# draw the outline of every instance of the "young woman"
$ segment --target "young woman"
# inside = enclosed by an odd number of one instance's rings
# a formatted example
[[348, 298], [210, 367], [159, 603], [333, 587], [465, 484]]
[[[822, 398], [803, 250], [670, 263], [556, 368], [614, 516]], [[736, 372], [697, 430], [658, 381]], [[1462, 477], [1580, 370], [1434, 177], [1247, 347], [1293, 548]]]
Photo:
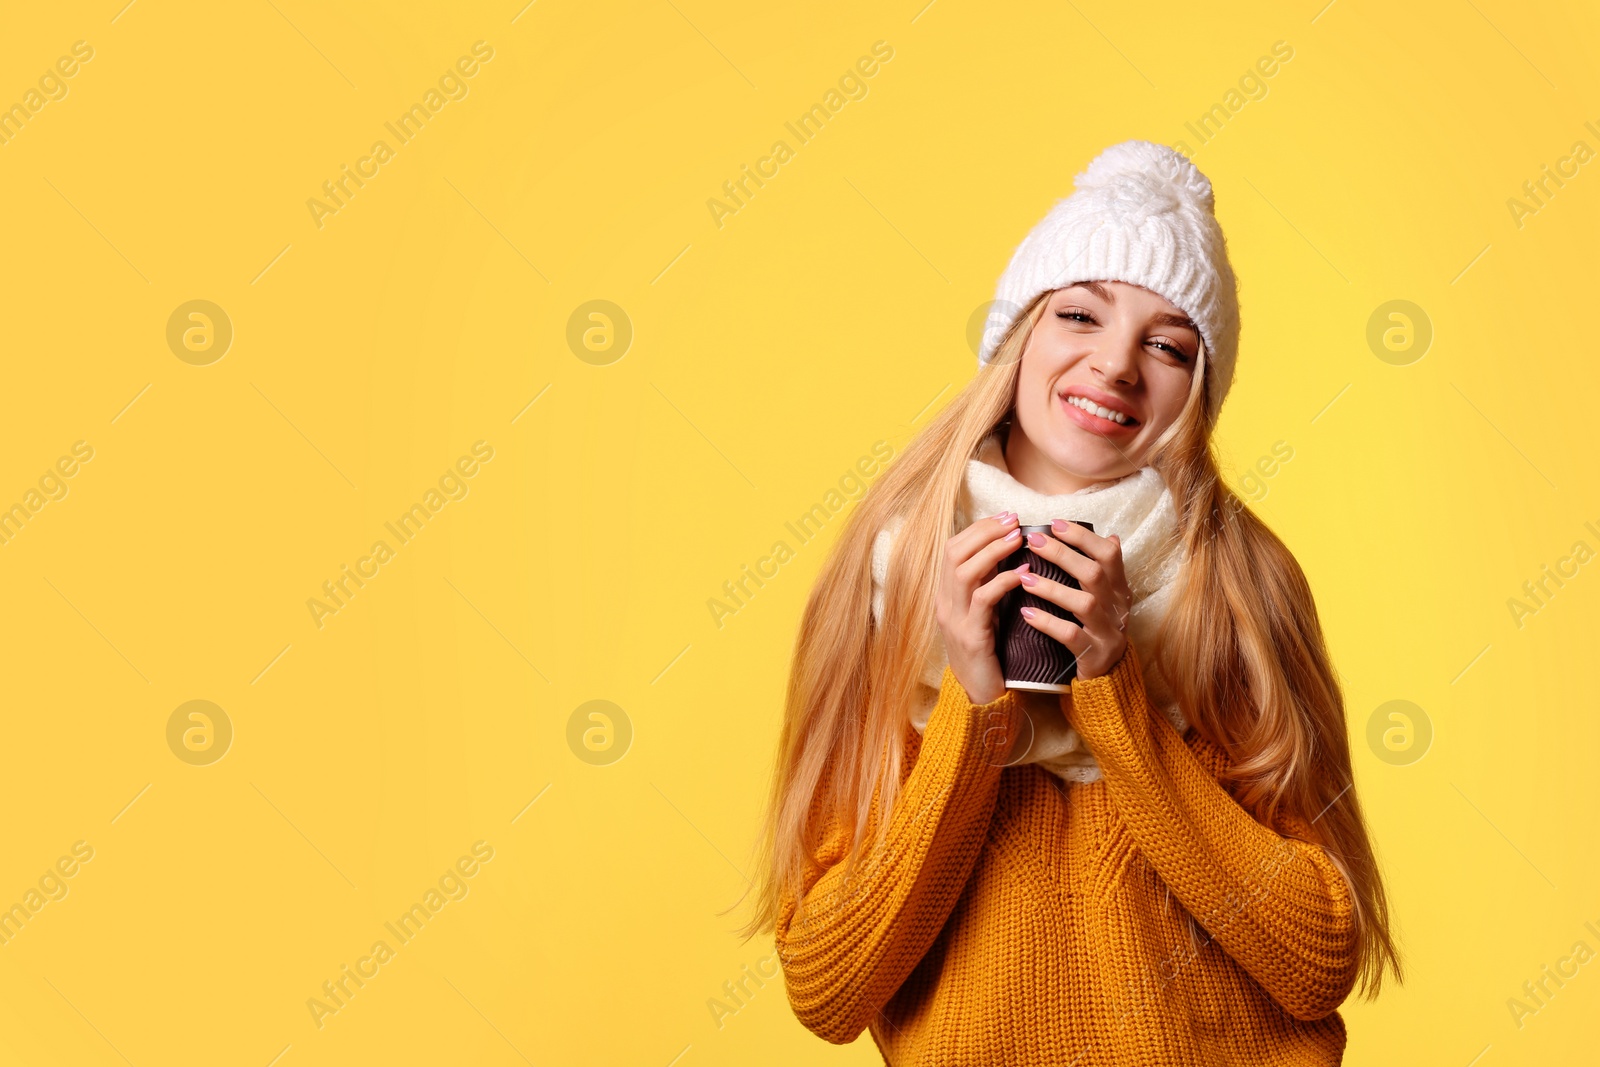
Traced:
[[[751, 933], [773, 930], [794, 1012], [816, 1035], [841, 1044], [868, 1030], [890, 1065], [1048, 1064], [1339, 1064], [1347, 1037], [1337, 1009], [1358, 982], [1374, 996], [1386, 969], [1401, 974], [1379, 872], [1353, 788], [1343, 704], [1307, 582], [1289, 551], [1220, 480], [1209, 437], [1232, 378], [1238, 330], [1237, 290], [1207, 180], [1178, 152], [1140, 140], [1108, 148], [1019, 247], [999, 285], [997, 306], [1020, 309], [980, 356], [981, 370], [857, 503], [806, 605], [793, 660]], [[1069, 694], [1007, 690], [995, 651], [996, 604], [1019, 584], [1078, 618], [1026, 611], [1027, 621], [1077, 656]], [[1020, 546], [1019, 525], [1052, 522], [1055, 537], [1029, 536], [1035, 551], [1077, 579], [1080, 590], [1000, 563]]]

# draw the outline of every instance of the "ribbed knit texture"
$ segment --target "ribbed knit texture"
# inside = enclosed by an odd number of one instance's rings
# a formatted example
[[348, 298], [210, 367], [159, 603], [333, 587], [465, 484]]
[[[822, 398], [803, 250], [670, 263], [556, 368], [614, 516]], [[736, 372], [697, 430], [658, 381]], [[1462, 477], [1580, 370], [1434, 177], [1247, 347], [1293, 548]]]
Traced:
[[850, 883], [843, 878], [849, 828], [816, 807], [818, 835], [803, 889], [807, 907], [798, 919], [792, 901], [780, 913], [775, 934], [792, 1007], [803, 1025], [833, 1043], [849, 1042], [868, 1028], [888, 1064], [902, 1065], [1324, 1065], [1340, 1063], [1347, 1035], [1337, 1009], [1352, 989], [1357, 970], [1351, 898], [1342, 877], [1299, 819], [1270, 829], [1254, 820], [1217, 780], [1228, 761], [1221, 750], [1150, 711], [1132, 643], [1111, 673], [1073, 682], [1072, 719], [1101, 761], [1101, 780], [1067, 785], [1038, 766], [999, 767], [1022, 718], [1015, 691], [975, 706], [949, 667], [924, 734], [907, 728], [908, 753], [885, 847], [873, 851]]

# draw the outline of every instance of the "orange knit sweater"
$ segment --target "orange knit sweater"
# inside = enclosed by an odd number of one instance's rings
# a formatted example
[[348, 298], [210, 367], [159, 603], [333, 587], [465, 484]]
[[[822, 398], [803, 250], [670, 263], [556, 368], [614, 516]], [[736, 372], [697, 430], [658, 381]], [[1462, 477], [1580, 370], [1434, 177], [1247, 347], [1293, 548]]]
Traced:
[[971, 1065], [1324, 1065], [1340, 1063], [1347, 1035], [1337, 1009], [1353, 987], [1357, 968], [1351, 896], [1341, 875], [1298, 818], [1272, 829], [1256, 821], [1217, 780], [1227, 756], [1189, 728], [1184, 738], [1149, 706], [1133, 646], [1106, 676], [1072, 682], [1071, 700], [1061, 702], [1103, 769], [1098, 782], [1069, 785], [1037, 766], [999, 767], [1021, 723], [1020, 694], [1010, 691], [989, 705], [974, 705], [948, 666], [924, 735], [908, 728], [908, 754], [885, 848], [873, 851], [850, 882], [843, 878], [849, 828], [819, 808], [813, 809], [820, 832], [803, 888], [805, 908], [788, 903], [777, 918], [776, 939], [792, 1007], [804, 1026], [833, 1043], [850, 1042], [867, 1027], [888, 1065]]

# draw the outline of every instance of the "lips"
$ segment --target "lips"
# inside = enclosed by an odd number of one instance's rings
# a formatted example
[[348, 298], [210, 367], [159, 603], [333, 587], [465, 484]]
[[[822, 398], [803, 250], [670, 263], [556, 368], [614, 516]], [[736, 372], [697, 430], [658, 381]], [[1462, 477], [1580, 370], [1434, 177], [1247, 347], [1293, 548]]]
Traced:
[[1072, 387], [1057, 395], [1069, 418], [1091, 432], [1107, 436], [1134, 433], [1141, 424], [1133, 415], [1126, 404], [1108, 395], [1082, 387]]

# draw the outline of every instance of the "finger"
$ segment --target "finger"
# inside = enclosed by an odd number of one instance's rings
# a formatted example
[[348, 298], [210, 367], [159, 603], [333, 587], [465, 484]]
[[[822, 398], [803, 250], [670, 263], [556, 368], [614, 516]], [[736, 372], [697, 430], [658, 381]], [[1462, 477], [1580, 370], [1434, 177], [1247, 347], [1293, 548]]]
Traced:
[[1111, 566], [1114, 560], [1120, 561], [1121, 552], [1120, 541], [1116, 541], [1092, 532], [1075, 522], [1058, 519], [1052, 521], [1052, 530], [1057, 537], [1104, 566]]
[[1086, 656], [1094, 641], [1082, 628], [1068, 620], [1059, 618], [1044, 610], [1029, 608], [1022, 611], [1025, 622], [1064, 645], [1078, 657]]
[[1019, 528], [1015, 513], [1007, 512], [1003, 521], [997, 516], [977, 520], [948, 540], [946, 547], [946, 559], [952, 565], [952, 569], [958, 569], [984, 548], [1010, 531]]
[[1125, 560], [1121, 538], [1119, 534], [1110, 534], [1109, 539], [1115, 542], [1116, 550], [1111, 560], [1107, 565], [1114, 573], [1118, 582], [1125, 583]]
[[[1088, 557], [1109, 576], [1114, 586], [1123, 581], [1122, 550], [1122, 538], [1114, 539], [1090, 532], [1076, 523], [1070, 523], [1062, 518], [1056, 518], [1050, 525], [1051, 531], [1061, 541], [1065, 541], [1077, 552], [1078, 558]], [[1081, 581], [1084, 576], [1073, 569], [1067, 569], [1067, 563], [1061, 563], [1062, 568]], [[1093, 577], [1093, 567], [1089, 574]]]
[[1097, 560], [1047, 534], [1040, 534], [1038, 544], [1033, 544], [1030, 536], [1029, 547], [1040, 556], [1055, 564], [1085, 587], [1107, 594], [1111, 587], [1102, 585], [1102, 579], [1109, 576], [1106, 567]]
[[977, 588], [970, 599], [973, 609], [991, 613], [1005, 594], [1021, 585], [1021, 574], [1016, 570], [1002, 570], [993, 578]]
[[1019, 527], [1013, 523], [1009, 529], [978, 549], [974, 555], [956, 568], [956, 575], [965, 588], [971, 589], [980, 583], [1008, 557], [1022, 547], [1023, 542]]
[[[1115, 534], [1099, 537], [1075, 523], [1056, 520], [1052, 523], [1052, 530], [1080, 553], [1086, 555], [1101, 567], [1110, 578], [1113, 588], [1125, 581], [1124, 561], [1120, 536]], [[1079, 534], [1081, 538], [1074, 539], [1074, 533]]]
[[1100, 603], [1094, 594], [1086, 590], [1076, 589], [1039, 574], [1029, 573], [1019, 576], [1019, 582], [1027, 591], [1063, 608], [1076, 616], [1086, 625], [1091, 625], [1091, 617], [1097, 613]]

